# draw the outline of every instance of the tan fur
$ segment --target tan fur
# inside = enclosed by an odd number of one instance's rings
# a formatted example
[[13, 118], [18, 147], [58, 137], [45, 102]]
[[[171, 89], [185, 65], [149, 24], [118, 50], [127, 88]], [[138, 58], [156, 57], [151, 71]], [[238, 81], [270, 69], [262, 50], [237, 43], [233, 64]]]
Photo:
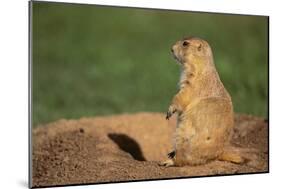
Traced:
[[172, 48], [173, 55], [180, 65], [182, 70], [179, 85], [180, 89], [174, 97], [167, 113], [167, 120], [173, 113], [178, 112], [178, 120], [175, 141], [175, 156], [163, 163], [163, 165], [170, 166], [178, 166], [203, 164], [211, 160], [216, 159], [238, 163], [242, 163], [243, 159], [238, 152], [231, 151], [231, 148], [226, 148], [229, 144], [230, 139], [233, 126], [233, 110], [231, 98], [222, 83], [216, 70], [213, 60], [212, 52], [211, 48], [207, 42], [201, 39], [192, 37], [193, 38], [186, 38], [175, 43]]
[[239, 150], [234, 150], [236, 149], [230, 148], [231, 149], [224, 148], [224, 150], [222, 154], [221, 153], [219, 157], [218, 158], [218, 159], [223, 161], [227, 161], [239, 164], [244, 162], [247, 159], [242, 158], [241, 153]]

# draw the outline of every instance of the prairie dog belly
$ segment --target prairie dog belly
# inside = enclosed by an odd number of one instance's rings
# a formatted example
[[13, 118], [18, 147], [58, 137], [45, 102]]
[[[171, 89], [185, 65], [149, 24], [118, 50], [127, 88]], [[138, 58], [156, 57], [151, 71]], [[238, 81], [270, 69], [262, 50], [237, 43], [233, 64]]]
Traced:
[[186, 110], [179, 115], [178, 122], [178, 127], [176, 133], [176, 142], [175, 146], [177, 152], [176, 163], [181, 164], [186, 164], [186, 160], [190, 164], [200, 164], [205, 162], [210, 159], [213, 159], [220, 155], [223, 151], [224, 146], [230, 141], [228, 141], [233, 125], [233, 121], [232, 104], [228, 99], [224, 99], [220, 97], [212, 97], [209, 98], [197, 100], [189, 106]]

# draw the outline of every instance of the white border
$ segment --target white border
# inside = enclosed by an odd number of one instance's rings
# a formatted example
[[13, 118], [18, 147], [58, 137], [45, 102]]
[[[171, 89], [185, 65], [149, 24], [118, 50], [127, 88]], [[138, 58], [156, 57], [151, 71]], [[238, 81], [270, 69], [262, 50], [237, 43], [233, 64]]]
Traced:
[[[1, 28], [0, 42], [1, 48], [0, 59], [0, 110], [1, 120], [0, 141], [1, 148], [0, 188], [26, 188], [28, 175], [28, 154], [27, 150], [28, 142], [28, 101], [28, 38], [28, 5], [27, 1], [18, 0], [1, 2], [0, 18]], [[168, 1], [164, 0], [160, 1], [152, 0], [106, 0], [74, 0], [66, 2], [87, 3], [139, 7], [159, 8], [184, 10], [218, 12], [245, 14], [266, 15], [270, 15], [270, 153], [270, 174], [217, 177], [189, 179], [145, 182], [114, 184], [98, 185], [75, 187], [67, 187], [70, 188], [122, 188], [126, 187], [141, 188], [153, 187], [168, 188], [188, 187], [189, 188], [244, 188], [248, 187], [257, 188], [264, 188], [276, 185], [280, 185], [278, 181], [280, 177], [280, 147], [278, 144], [280, 141], [280, 122], [279, 118], [281, 103], [280, 81], [280, 54], [279, 50], [281, 45], [280, 36], [281, 32], [280, 25], [280, 8], [278, 1], [270, 0], [265, 1], [241, 0], [172, 0]]]

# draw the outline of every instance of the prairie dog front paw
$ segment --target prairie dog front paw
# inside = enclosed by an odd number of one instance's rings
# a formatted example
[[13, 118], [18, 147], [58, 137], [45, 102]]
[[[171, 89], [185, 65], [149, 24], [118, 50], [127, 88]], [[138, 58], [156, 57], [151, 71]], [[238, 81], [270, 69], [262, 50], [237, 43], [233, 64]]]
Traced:
[[170, 117], [177, 111], [175, 107], [172, 105], [171, 105], [168, 110], [166, 115], [166, 119], [169, 120]]

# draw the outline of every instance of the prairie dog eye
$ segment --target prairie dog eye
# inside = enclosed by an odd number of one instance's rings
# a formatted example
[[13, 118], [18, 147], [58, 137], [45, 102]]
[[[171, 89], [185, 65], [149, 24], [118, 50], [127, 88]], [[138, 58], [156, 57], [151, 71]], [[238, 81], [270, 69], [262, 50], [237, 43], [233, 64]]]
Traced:
[[185, 41], [182, 43], [182, 46], [186, 47], [187, 45], [188, 47], [189, 42]]

